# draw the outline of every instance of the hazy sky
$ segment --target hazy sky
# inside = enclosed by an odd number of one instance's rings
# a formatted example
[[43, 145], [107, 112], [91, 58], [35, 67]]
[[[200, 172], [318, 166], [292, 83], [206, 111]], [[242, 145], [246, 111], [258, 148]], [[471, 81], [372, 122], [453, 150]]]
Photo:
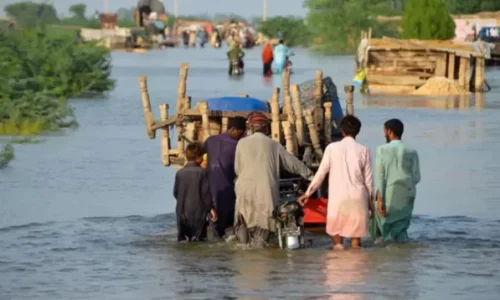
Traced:
[[[179, 14], [199, 14], [234, 13], [246, 17], [261, 16], [263, 11], [262, 4], [263, 0], [178, 0]], [[306, 12], [302, 6], [303, 0], [268, 0], [268, 16], [279, 15], [292, 15], [305, 16]], [[34, 0], [31, 2], [47, 2], [53, 4], [59, 13], [68, 14], [68, 9], [72, 4], [81, 3], [87, 4], [87, 11], [92, 12], [96, 10], [103, 11], [105, 0]], [[115, 11], [121, 7], [131, 7], [137, 5], [137, 0], [108, 0], [110, 11]], [[16, 0], [0, 0], [0, 16], [5, 16], [3, 8], [5, 5], [22, 1]], [[173, 6], [174, 0], [163, 0], [165, 7], [168, 12], [173, 12]]]

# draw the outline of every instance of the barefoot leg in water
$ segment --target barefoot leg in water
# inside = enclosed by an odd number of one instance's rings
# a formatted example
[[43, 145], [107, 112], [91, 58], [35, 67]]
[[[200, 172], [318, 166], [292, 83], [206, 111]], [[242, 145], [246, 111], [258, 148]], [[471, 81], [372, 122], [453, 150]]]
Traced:
[[343, 244], [343, 238], [341, 236], [337, 235], [336, 235], [332, 237], [332, 241], [334, 245], [333, 249], [336, 250], [342, 250], [344, 249]]
[[360, 249], [361, 247], [361, 245], [360, 238], [352, 238], [351, 241], [351, 248], [354, 249]]

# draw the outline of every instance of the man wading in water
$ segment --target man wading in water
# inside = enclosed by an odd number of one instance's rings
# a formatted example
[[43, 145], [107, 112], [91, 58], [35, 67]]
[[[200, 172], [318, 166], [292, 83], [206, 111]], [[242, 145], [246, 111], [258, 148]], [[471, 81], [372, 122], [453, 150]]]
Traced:
[[313, 172], [295, 156], [287, 152], [283, 146], [269, 137], [270, 131], [270, 121], [265, 115], [257, 113], [250, 116], [247, 123], [254, 134], [241, 139], [236, 147], [235, 164], [235, 172], [237, 177], [235, 185], [236, 198], [235, 217], [235, 223], [234, 227], [236, 236], [240, 243], [249, 244], [255, 247], [263, 247], [268, 244], [270, 232], [275, 232], [275, 224], [271, 218], [274, 207], [278, 204], [279, 196], [280, 167], [293, 174], [299, 175], [306, 179], [311, 180], [313, 176]]
[[420, 179], [419, 157], [416, 151], [404, 145], [401, 140], [404, 129], [403, 123], [398, 119], [391, 119], [384, 123], [384, 133], [386, 138], [387, 144], [378, 147], [376, 153], [376, 203], [377, 211], [370, 225], [370, 232], [373, 239], [381, 239], [383, 240], [392, 239], [398, 242], [406, 242], [408, 239], [407, 231], [410, 225], [416, 194], [416, 186]]
[[358, 118], [348, 115], [341, 120], [340, 127], [343, 138], [341, 141], [332, 143], [327, 146], [319, 168], [304, 196], [300, 197], [299, 202], [305, 204], [307, 200], [321, 185], [327, 174], [329, 174], [329, 186], [326, 231], [332, 238], [334, 249], [343, 249], [343, 238], [351, 239], [351, 248], [360, 248], [360, 238], [367, 234], [369, 211], [373, 211], [371, 198], [373, 189], [371, 160], [369, 149], [356, 141], [356, 137], [359, 133], [362, 125]]
[[215, 203], [218, 220], [215, 224], [214, 233], [217, 237], [224, 237], [227, 229], [232, 228], [234, 223], [234, 219], [236, 196], [234, 190], [234, 181], [236, 177], [234, 170], [235, 153], [238, 141], [242, 138], [246, 130], [246, 119], [242, 117], [229, 118], [227, 132], [217, 135], [209, 137], [205, 143], [205, 148], [207, 152], [207, 170], [211, 193]]

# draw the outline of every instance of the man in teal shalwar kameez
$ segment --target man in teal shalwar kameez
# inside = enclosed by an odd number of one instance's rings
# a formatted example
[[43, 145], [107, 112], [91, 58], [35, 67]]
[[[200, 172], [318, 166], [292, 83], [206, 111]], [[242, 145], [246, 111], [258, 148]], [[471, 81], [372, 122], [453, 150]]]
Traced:
[[370, 233], [373, 239], [381, 238], [384, 240], [392, 239], [398, 242], [404, 242], [408, 240], [407, 231], [410, 225], [416, 194], [416, 185], [420, 180], [419, 158], [417, 152], [413, 149], [407, 147], [402, 143], [401, 139], [404, 129], [403, 123], [397, 119], [391, 119], [384, 123], [384, 132], [388, 143], [377, 148], [376, 157], [376, 182], [375, 186], [377, 211], [374, 213], [374, 217], [370, 223]]

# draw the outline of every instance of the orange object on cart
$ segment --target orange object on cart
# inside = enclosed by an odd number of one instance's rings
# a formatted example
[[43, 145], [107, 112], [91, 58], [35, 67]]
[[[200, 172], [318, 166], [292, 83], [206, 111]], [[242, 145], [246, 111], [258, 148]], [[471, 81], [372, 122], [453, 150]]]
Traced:
[[305, 229], [309, 231], [320, 231], [320, 232], [324, 231], [326, 226], [327, 206], [328, 198], [310, 198], [305, 205], [303, 209], [304, 211], [304, 215], [303, 220]]

